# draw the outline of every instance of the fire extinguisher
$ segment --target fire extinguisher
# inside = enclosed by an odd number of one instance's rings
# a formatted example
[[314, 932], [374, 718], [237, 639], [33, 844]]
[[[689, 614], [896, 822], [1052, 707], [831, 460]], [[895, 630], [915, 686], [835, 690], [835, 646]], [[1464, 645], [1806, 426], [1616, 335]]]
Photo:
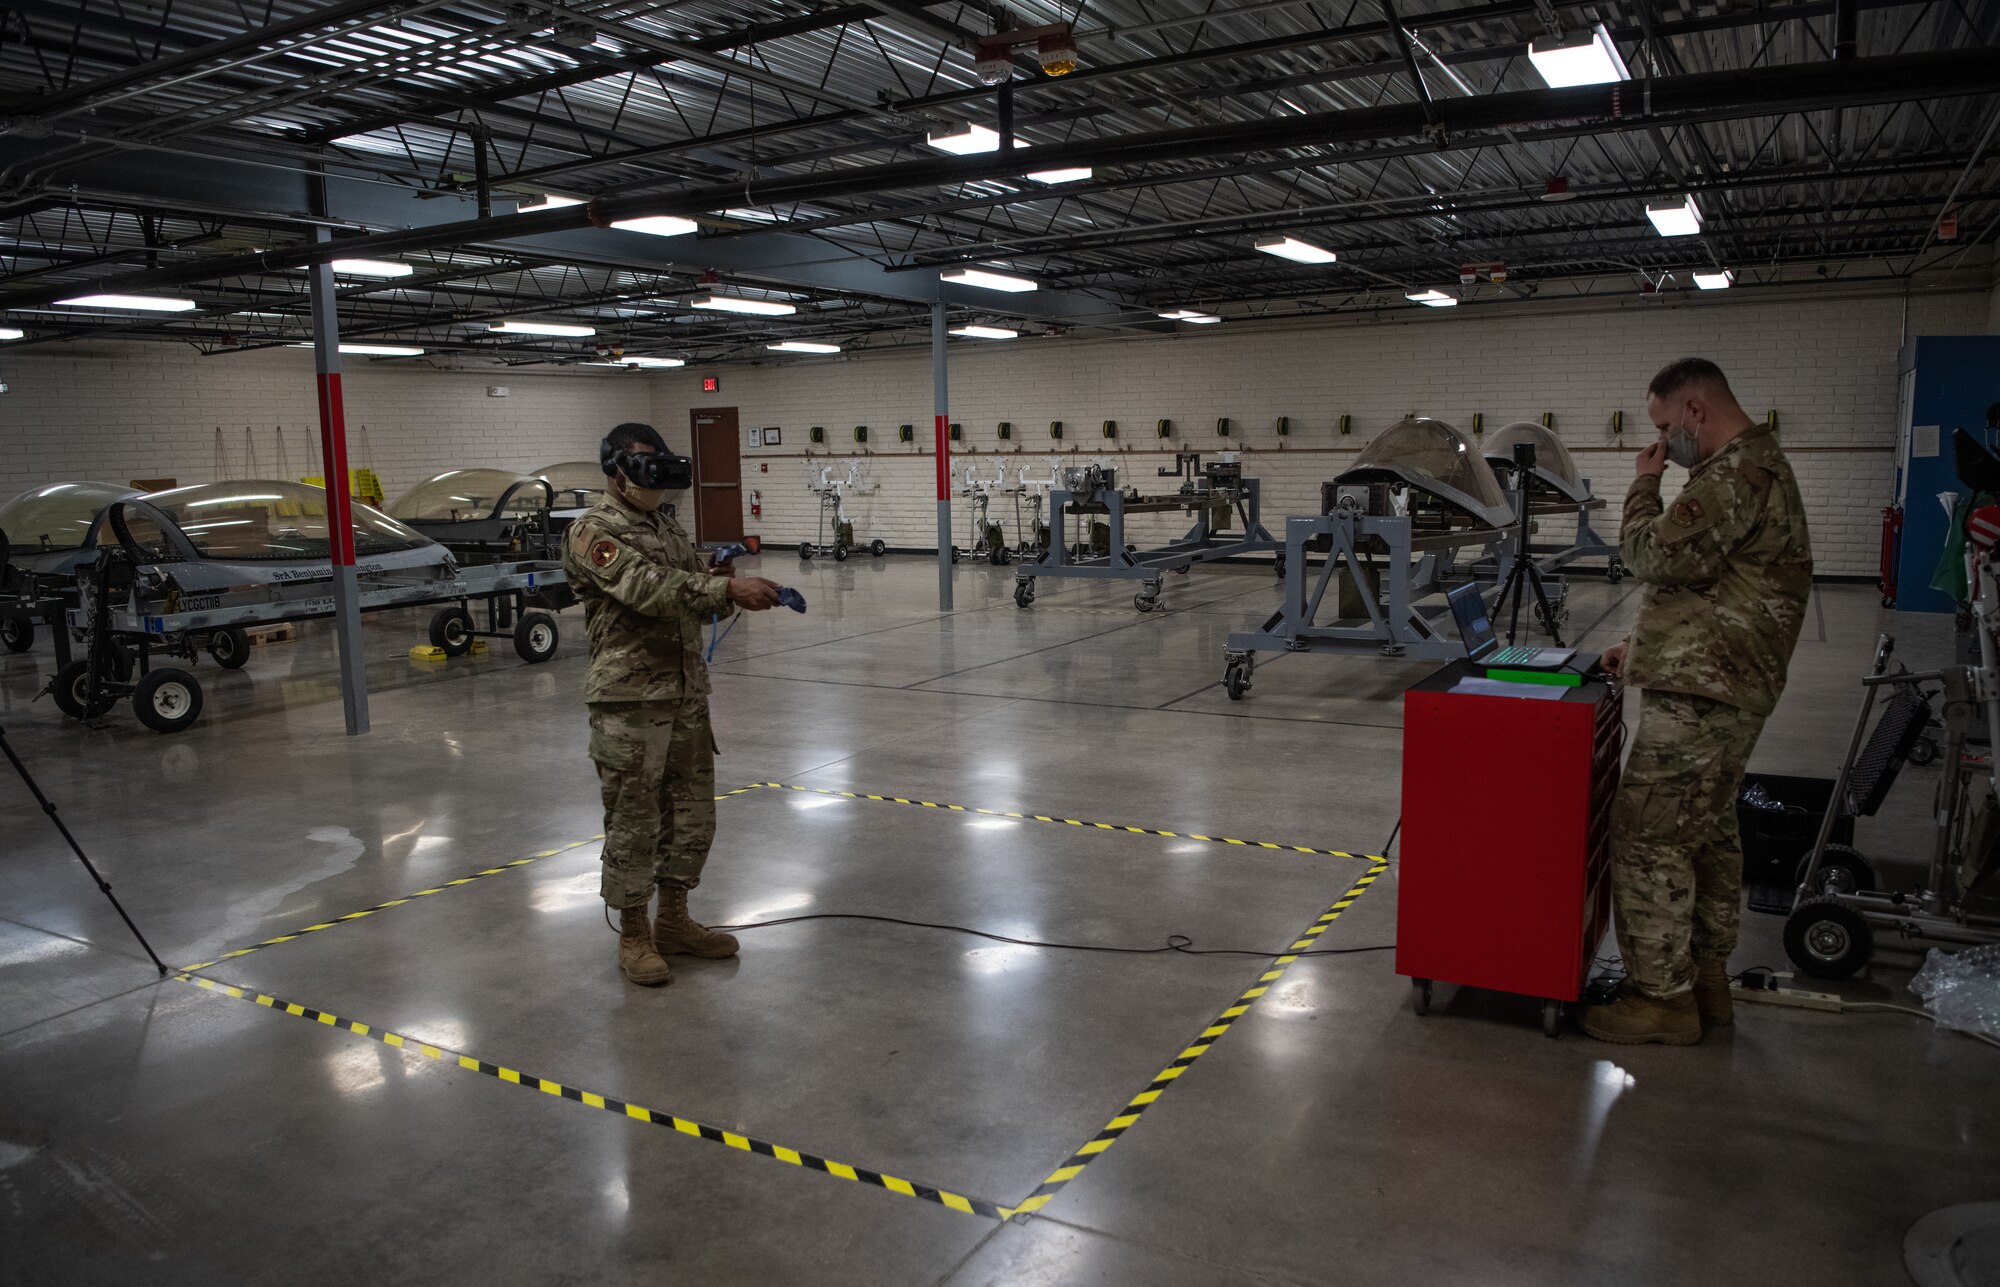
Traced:
[[752, 502], [750, 506], [750, 512], [753, 517], [761, 517], [761, 491], [753, 490], [752, 495]]
[[1882, 509], [1881, 547], [1878, 583], [1883, 608], [1892, 608], [1896, 606], [1901, 539], [1905, 513], [1901, 506], [1892, 505]]

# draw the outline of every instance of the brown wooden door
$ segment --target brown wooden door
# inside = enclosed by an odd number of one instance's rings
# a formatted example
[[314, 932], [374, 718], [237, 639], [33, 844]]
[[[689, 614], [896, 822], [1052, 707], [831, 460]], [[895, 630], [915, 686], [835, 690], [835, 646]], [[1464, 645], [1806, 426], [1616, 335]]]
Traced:
[[744, 536], [738, 417], [736, 407], [695, 409], [690, 411], [694, 474], [694, 534], [697, 541], [712, 546], [741, 540]]

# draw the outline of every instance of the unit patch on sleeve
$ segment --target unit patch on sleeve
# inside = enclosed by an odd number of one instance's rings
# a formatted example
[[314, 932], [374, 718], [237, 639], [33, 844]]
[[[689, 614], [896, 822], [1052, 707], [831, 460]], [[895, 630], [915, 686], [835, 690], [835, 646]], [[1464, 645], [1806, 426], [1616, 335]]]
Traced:
[[589, 557], [593, 565], [599, 568], [609, 568], [618, 556], [619, 549], [616, 543], [607, 539], [596, 541], [590, 548]]
[[1679, 501], [1673, 506], [1671, 513], [1675, 523], [1683, 527], [1692, 527], [1704, 517], [1705, 513], [1698, 499], [1687, 498]]

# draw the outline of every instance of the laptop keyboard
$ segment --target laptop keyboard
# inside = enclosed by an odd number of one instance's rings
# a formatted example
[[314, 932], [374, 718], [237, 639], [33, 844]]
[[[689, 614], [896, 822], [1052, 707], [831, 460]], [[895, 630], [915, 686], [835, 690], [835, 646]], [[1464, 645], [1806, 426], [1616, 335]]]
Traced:
[[1482, 664], [1488, 666], [1503, 666], [1528, 664], [1539, 659], [1543, 650], [1536, 646], [1526, 645], [1517, 645], [1504, 648], [1482, 659]]

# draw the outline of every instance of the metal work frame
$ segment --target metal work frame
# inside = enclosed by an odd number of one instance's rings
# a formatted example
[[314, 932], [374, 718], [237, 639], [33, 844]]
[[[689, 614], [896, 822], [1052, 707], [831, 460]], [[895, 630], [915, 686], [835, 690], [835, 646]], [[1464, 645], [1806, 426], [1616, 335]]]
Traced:
[[[1080, 496], [1062, 488], [1050, 491], [1049, 549], [1037, 562], [1022, 564], [1016, 580], [1016, 606], [1027, 607], [1036, 596], [1035, 581], [1043, 575], [1091, 580], [1128, 580], [1142, 583], [1133, 603], [1141, 613], [1157, 607], [1165, 572], [1185, 573], [1195, 564], [1259, 553], [1281, 551], [1286, 547], [1261, 522], [1261, 480], [1243, 477], [1237, 496], [1229, 503], [1243, 525], [1243, 536], [1226, 540], [1210, 526], [1210, 509], [1226, 502], [1194, 495], [1129, 500], [1115, 488], [1094, 496]], [[1124, 536], [1126, 514], [1175, 510], [1192, 510], [1196, 520], [1185, 536], [1164, 546], [1147, 549], [1129, 548]], [[1066, 517], [1072, 513], [1094, 517], [1104, 514], [1109, 531], [1109, 547], [1106, 556], [1077, 556], [1068, 543]]]

